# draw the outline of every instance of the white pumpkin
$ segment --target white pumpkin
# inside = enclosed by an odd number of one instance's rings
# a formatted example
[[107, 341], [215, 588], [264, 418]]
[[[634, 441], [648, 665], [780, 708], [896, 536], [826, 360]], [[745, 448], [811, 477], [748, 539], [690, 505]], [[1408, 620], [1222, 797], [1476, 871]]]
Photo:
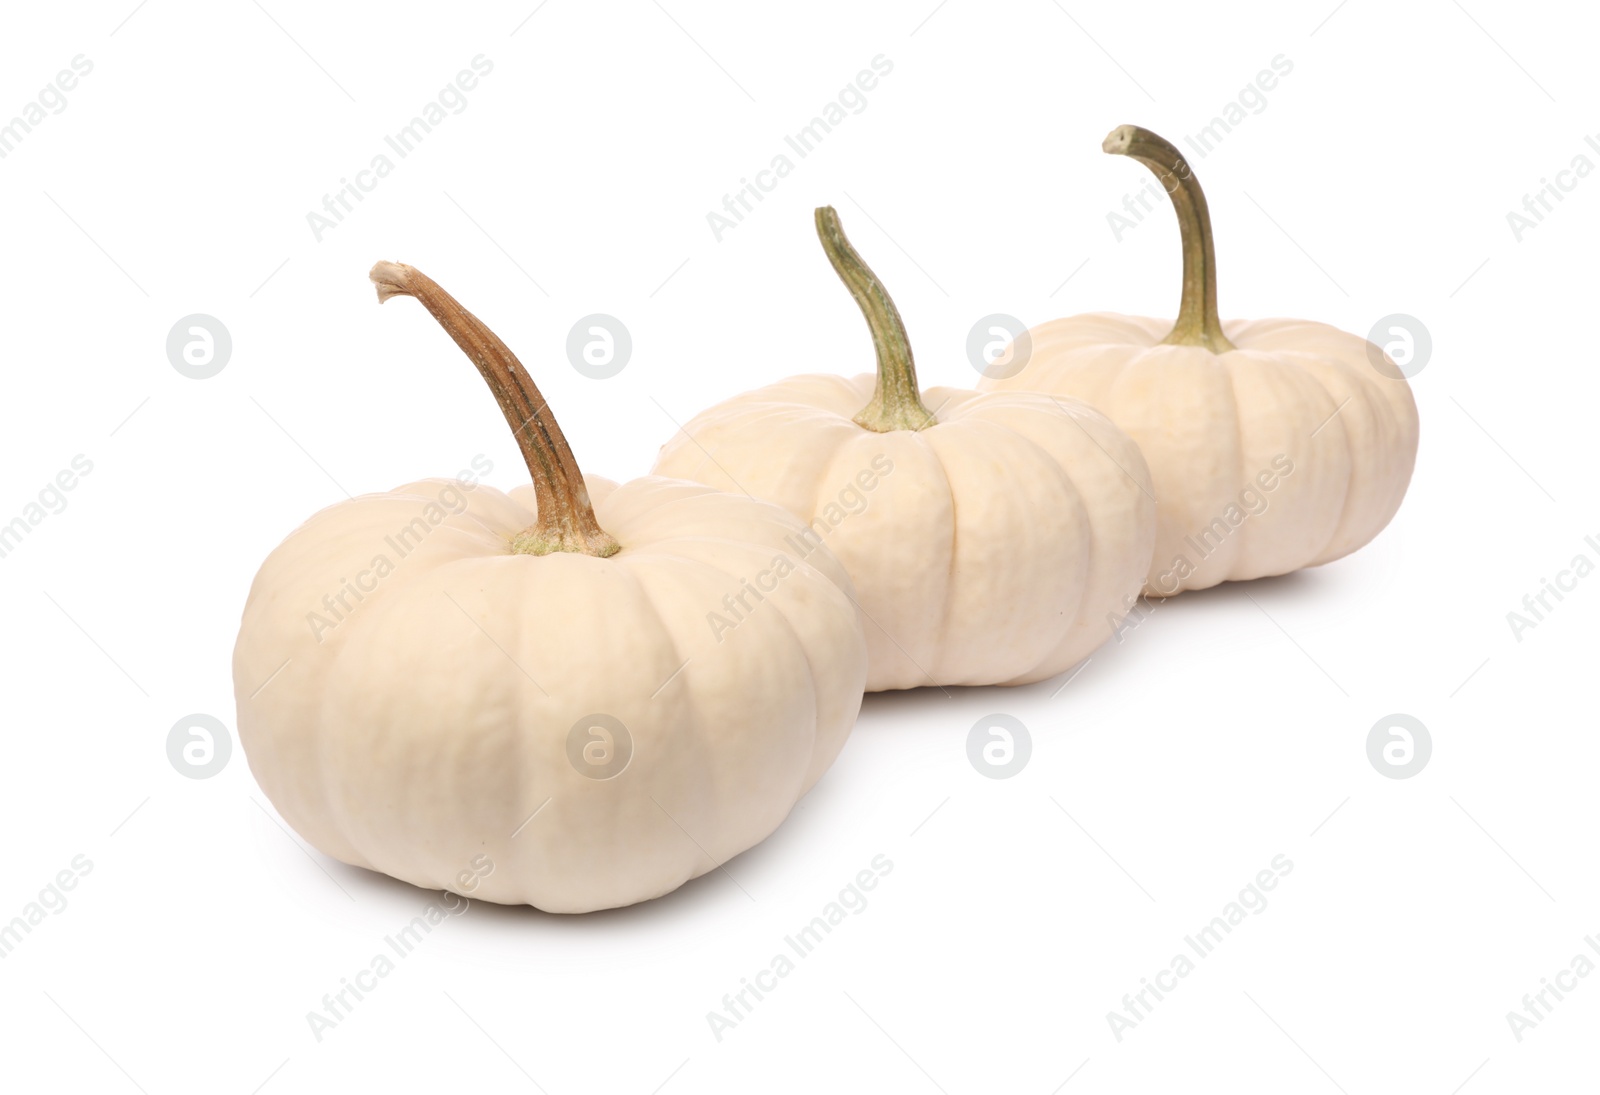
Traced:
[[941, 387], [918, 393], [912, 356], [900, 317], [884, 288], [848, 243], [831, 207], [815, 216], [825, 251], [864, 313], [878, 351], [878, 372], [850, 379], [827, 375], [799, 376], [737, 397], [697, 415], [661, 451], [653, 471], [777, 502], [802, 518], [812, 529], [806, 540], [830, 547], [851, 575], [866, 621], [870, 691], [932, 685], [1024, 684], [1051, 677], [1074, 665], [1110, 636], [1136, 598], [1150, 559], [1154, 530], [1154, 498], [1145, 462], [1129, 437], [1084, 403], [1029, 393], [984, 394]]
[[1100, 313], [1055, 320], [1034, 328], [1003, 352], [979, 386], [987, 391], [1037, 391], [1085, 400], [1106, 413], [1138, 443], [1150, 467], [1158, 503], [1158, 529], [1145, 591], [1152, 597], [1283, 573], [1336, 560], [1366, 544], [1388, 524], [1404, 497], [1415, 461], [1420, 423], [1410, 387], [1394, 362], [1366, 340], [1324, 324], [1288, 319], [1219, 322], [1217, 309], [1215, 256], [1205, 195], [1178, 149], [1148, 131], [1124, 125], [1106, 138], [1105, 151], [1137, 158], [1161, 178], [1177, 209], [1184, 247], [1184, 290], [1177, 322]]
[[[239, 735], [257, 780], [287, 823], [326, 855], [425, 887], [566, 913], [620, 906], [665, 894], [768, 836], [836, 758], [858, 713], [867, 660], [848, 575], [826, 549], [795, 553], [800, 523], [777, 506], [679, 481], [648, 477], [621, 485], [580, 476], [562, 434], [520, 364], [494, 335], [425, 276], [409, 267], [381, 263], [372, 271], [381, 296], [414, 295], [432, 311], [488, 379], [523, 449], [535, 485], [510, 491], [438, 478], [339, 503], [313, 516], [269, 555], [251, 589], [233, 658]], [[733, 629], [714, 626], [730, 603], [748, 606]]]

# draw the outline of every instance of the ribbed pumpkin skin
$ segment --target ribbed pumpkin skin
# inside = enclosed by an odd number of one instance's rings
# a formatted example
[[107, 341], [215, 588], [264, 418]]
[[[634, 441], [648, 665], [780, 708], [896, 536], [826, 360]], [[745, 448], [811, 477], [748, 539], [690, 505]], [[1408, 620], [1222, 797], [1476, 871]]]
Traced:
[[[1099, 313], [1048, 322], [1030, 330], [1031, 352], [1017, 375], [981, 381], [982, 390], [1035, 391], [1084, 400], [1104, 412], [1137, 442], [1149, 466], [1158, 502], [1158, 528], [1146, 592], [1158, 596], [1292, 571], [1337, 560], [1371, 541], [1392, 520], [1405, 494], [1414, 466], [1420, 428], [1411, 388], [1390, 361], [1387, 377], [1372, 362], [1382, 354], [1363, 339], [1325, 324], [1287, 319], [1224, 322], [1223, 331], [1237, 349], [1219, 354], [1200, 347], [1162, 345], [1172, 321]], [[1281, 475], [1283, 459], [1293, 468]]]
[[937, 423], [924, 429], [873, 432], [851, 420], [873, 396], [875, 376], [802, 375], [736, 397], [699, 414], [661, 450], [653, 471], [771, 500], [812, 524], [851, 575], [865, 618], [869, 654], [868, 691], [935, 685], [1025, 684], [1068, 670], [1109, 637], [1142, 588], [1154, 538], [1154, 496], [1145, 462], [1131, 440], [1102, 414], [1077, 401], [1024, 392], [989, 394], [935, 387], [920, 394]]
[[[621, 485], [587, 479], [597, 519], [623, 546], [614, 556], [511, 554], [510, 539], [534, 521], [532, 487], [509, 492], [432, 479], [337, 504], [316, 514], [269, 555], [252, 586], [233, 658], [239, 734], [255, 777], [287, 823], [326, 855], [431, 889], [456, 889], [478, 856], [492, 864], [470, 896], [563, 913], [632, 904], [670, 891], [766, 838], [837, 756], [858, 713], [866, 670], [865, 643], [848, 576], [825, 548], [800, 557], [789, 543], [802, 526], [780, 508], [688, 483], [648, 477]], [[631, 759], [611, 778], [594, 779], [569, 760], [569, 732], [594, 713], [618, 718], [631, 736]], [[311, 626], [308, 613], [329, 617], [322, 599], [354, 581], [371, 588], [330, 629]], [[718, 633], [708, 619], [741, 593], [751, 608], [733, 630]], [[790, 567], [757, 600], [748, 593], [781, 557]], [[382, 554], [393, 571], [373, 579], [372, 563]], [[454, 486], [464, 508], [437, 503]]]

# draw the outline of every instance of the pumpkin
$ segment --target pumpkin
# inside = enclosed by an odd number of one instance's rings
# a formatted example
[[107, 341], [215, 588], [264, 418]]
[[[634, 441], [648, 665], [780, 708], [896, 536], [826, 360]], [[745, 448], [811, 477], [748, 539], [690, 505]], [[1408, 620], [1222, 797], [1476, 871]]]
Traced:
[[877, 354], [877, 372], [849, 379], [831, 374], [799, 376], [741, 395], [696, 415], [660, 452], [653, 471], [776, 502], [807, 522], [806, 542], [830, 547], [851, 575], [866, 623], [869, 691], [936, 685], [1024, 684], [1051, 677], [1074, 665], [1111, 634], [1138, 594], [1154, 540], [1154, 502], [1147, 467], [1132, 440], [1086, 403], [1027, 392], [984, 393], [937, 387], [919, 392], [913, 356], [901, 318], [886, 289], [849, 243], [833, 208], [823, 207], [814, 216], [824, 251], [865, 317]]
[[[500, 339], [424, 274], [408, 266], [380, 262], [371, 272], [381, 301], [397, 295], [418, 298], [479, 368], [513, 430], [533, 483], [509, 491], [437, 478], [338, 503], [314, 515], [268, 556], [250, 590], [233, 659], [239, 735], [257, 782], [295, 832], [328, 856], [429, 888], [573, 913], [634, 903], [669, 892], [768, 836], [838, 755], [859, 710], [866, 667], [865, 643], [848, 576], [829, 551], [791, 548], [804, 526], [778, 506], [658, 477], [616, 483], [582, 476], [557, 423], [523, 367]], [[730, 605], [745, 607], [731, 631], [712, 626]]]
[[1031, 329], [1000, 355], [978, 386], [989, 391], [1038, 391], [1088, 400], [1136, 439], [1151, 469], [1158, 501], [1158, 531], [1145, 592], [1154, 596], [1289, 572], [1339, 559], [1371, 541], [1393, 518], [1407, 489], [1415, 462], [1419, 425], [1414, 396], [1397, 365], [1368, 340], [1321, 323], [1291, 319], [1218, 321], [1216, 260], [1208, 207], [1198, 180], [1178, 148], [1147, 130], [1123, 125], [1106, 137], [1104, 151], [1137, 159], [1161, 179], [1177, 212], [1183, 248], [1183, 287], [1177, 322], [1104, 313], [1054, 320]]

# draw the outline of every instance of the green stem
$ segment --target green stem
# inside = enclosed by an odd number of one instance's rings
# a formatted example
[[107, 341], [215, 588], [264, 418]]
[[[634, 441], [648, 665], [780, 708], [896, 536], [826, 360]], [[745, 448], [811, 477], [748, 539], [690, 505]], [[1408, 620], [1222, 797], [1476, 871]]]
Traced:
[[922, 403], [917, 384], [914, 361], [904, 324], [884, 285], [861, 258], [845, 236], [834, 208], [821, 206], [814, 211], [817, 232], [828, 259], [860, 308], [871, 333], [877, 354], [877, 379], [872, 401], [853, 418], [858, 425], [873, 431], [920, 430], [937, 423], [932, 412]]
[[513, 553], [539, 555], [565, 551], [606, 558], [620, 550], [618, 542], [599, 526], [580, 470], [560, 427], [524, 367], [499, 337], [420, 270], [402, 264], [378, 262], [368, 275], [376, 285], [380, 303], [394, 296], [411, 296], [419, 301], [474, 363], [496, 398], [523, 455], [534, 485], [537, 514], [535, 523], [512, 538]]
[[1111, 132], [1102, 144], [1104, 152], [1129, 156], [1148, 167], [1159, 179], [1172, 200], [1179, 223], [1183, 253], [1183, 289], [1178, 319], [1164, 341], [1168, 344], [1202, 346], [1219, 354], [1236, 348], [1225, 336], [1218, 316], [1216, 258], [1207, 202], [1201, 187], [1184, 155], [1171, 143], [1142, 127], [1123, 125]]

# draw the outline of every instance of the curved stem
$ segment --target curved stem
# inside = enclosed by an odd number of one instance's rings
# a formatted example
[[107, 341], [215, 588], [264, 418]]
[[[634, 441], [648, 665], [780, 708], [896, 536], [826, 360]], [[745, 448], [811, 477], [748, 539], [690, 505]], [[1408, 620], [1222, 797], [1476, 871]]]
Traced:
[[1104, 152], [1129, 156], [1148, 167], [1159, 179], [1173, 202], [1179, 223], [1183, 252], [1183, 289], [1179, 313], [1174, 328], [1163, 341], [1168, 344], [1202, 346], [1217, 353], [1236, 349], [1224, 334], [1218, 315], [1215, 250], [1207, 203], [1201, 187], [1185, 157], [1172, 143], [1141, 127], [1124, 125], [1112, 131], [1102, 144]]
[[827, 257], [863, 313], [875, 344], [877, 359], [877, 379], [872, 401], [853, 418], [857, 424], [872, 431], [919, 430], [937, 423], [933, 414], [922, 403], [918, 389], [913, 357], [904, 324], [885, 287], [857, 253], [844, 234], [835, 209], [826, 206], [815, 209], [816, 229]]
[[537, 510], [536, 522], [512, 539], [513, 553], [540, 555], [565, 551], [606, 558], [620, 550], [618, 542], [598, 525], [581, 472], [564, 435], [530, 376], [504, 342], [430, 278], [417, 269], [400, 263], [378, 262], [368, 275], [376, 285], [380, 303], [394, 296], [412, 296], [426, 308], [475, 365], [493, 393], [517, 441], [534, 485]]

